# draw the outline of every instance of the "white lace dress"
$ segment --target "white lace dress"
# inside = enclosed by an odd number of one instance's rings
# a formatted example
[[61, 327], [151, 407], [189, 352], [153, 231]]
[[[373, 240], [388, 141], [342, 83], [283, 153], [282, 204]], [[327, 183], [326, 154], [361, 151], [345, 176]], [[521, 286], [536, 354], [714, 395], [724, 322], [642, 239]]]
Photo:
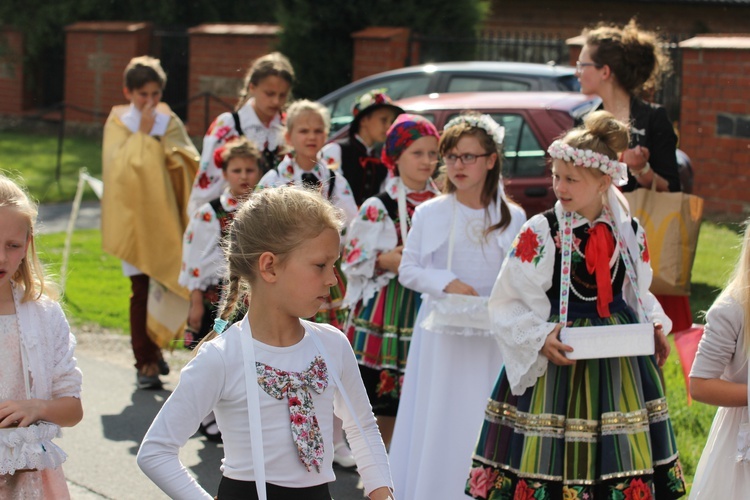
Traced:
[[[0, 401], [27, 399], [22, 369], [20, 335], [17, 316], [13, 315], [0, 315]], [[0, 475], [0, 499], [22, 499], [26, 500], [45, 499], [64, 499], [69, 498], [66, 481], [61, 467], [53, 470], [18, 472], [11, 474]]]
[[[499, 346], [494, 337], [468, 332], [464, 335], [435, 333], [424, 328], [423, 323], [433, 307], [430, 303], [434, 293], [424, 284], [436, 274], [448, 272], [471, 286], [482, 296], [488, 297], [511, 242], [525, 219], [521, 210], [512, 207], [513, 218], [505, 238], [497, 237], [495, 232], [484, 238], [484, 229], [500, 220], [494, 209], [488, 221], [485, 209], [474, 210], [456, 202], [455, 244], [451, 270], [447, 271], [449, 238], [419, 264], [428, 267], [412, 273], [430, 272], [416, 281], [415, 290], [426, 293], [415, 324], [390, 454], [390, 458], [396, 498], [460, 500], [465, 499], [464, 488], [474, 446], [482, 423], [487, 397], [503, 364]], [[409, 251], [422, 246], [420, 240], [431, 236], [420, 227], [420, 220], [443, 218], [442, 223], [450, 226], [451, 208], [441, 214], [429, 209], [433, 200], [425, 203], [429, 211], [417, 209], [412, 230], [409, 234], [400, 272], [402, 279], [410, 274], [405, 268], [414, 254]]]

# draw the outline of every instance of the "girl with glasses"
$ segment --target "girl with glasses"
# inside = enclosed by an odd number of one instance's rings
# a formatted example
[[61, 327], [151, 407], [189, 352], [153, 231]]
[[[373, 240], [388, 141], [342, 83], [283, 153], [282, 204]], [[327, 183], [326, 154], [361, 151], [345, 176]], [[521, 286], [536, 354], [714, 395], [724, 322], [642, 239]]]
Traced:
[[482, 419], [482, 412], [494, 379], [502, 366], [502, 359], [498, 344], [489, 330], [486, 300], [506, 254], [526, 217], [524, 211], [505, 197], [501, 175], [501, 158], [504, 129], [487, 115], [465, 114], [447, 122], [438, 148], [447, 165], [445, 194], [420, 205], [415, 212], [399, 269], [399, 280], [401, 284], [422, 294], [423, 300], [415, 324], [390, 453], [396, 498], [453, 500], [464, 498], [465, 473]]

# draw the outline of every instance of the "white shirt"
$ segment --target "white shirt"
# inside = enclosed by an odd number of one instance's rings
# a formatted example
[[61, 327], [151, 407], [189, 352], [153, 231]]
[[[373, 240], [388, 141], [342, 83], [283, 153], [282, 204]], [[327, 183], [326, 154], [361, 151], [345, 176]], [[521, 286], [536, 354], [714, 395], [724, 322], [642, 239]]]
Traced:
[[[182, 372], [180, 382], [155, 419], [145, 437], [138, 455], [138, 463], [146, 475], [170, 497], [184, 499], [208, 499], [212, 498], [189, 474], [178, 458], [179, 449], [194, 434], [203, 418], [213, 409], [223, 437], [225, 455], [221, 468], [224, 476], [236, 480], [253, 481], [254, 477], [241, 340], [242, 331], [236, 324], [219, 337], [204, 345]], [[328, 386], [321, 394], [311, 391], [314, 406], [323, 439], [325, 455], [320, 473], [306, 470], [299, 458], [291, 433], [288, 400], [276, 400], [259, 388], [266, 481], [280, 486], [302, 488], [335, 481], [332, 465], [333, 453], [333, 413], [341, 417], [367, 493], [384, 486], [392, 487], [386, 455], [353, 352], [347, 339], [340, 331], [328, 325], [317, 325], [322, 331], [319, 336], [330, 358], [325, 359], [329, 372], [334, 371], [339, 375], [376, 456], [371, 455], [365, 436], [361, 435], [331, 376]], [[291, 347], [273, 347], [254, 340], [256, 361], [284, 371], [304, 372], [319, 353], [309, 332], [309, 323], [302, 322], [306, 329], [305, 338]]]

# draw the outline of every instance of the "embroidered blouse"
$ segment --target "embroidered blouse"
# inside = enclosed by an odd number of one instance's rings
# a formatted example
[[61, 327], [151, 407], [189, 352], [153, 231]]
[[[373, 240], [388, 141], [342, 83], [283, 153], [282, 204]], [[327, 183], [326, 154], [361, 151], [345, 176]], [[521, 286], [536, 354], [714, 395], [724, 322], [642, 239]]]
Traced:
[[[227, 185], [222, 175], [222, 170], [214, 163], [214, 153], [217, 148], [224, 144], [230, 139], [239, 136], [235, 124], [234, 118], [231, 112], [225, 112], [218, 116], [210, 126], [204, 138], [199, 170], [195, 178], [188, 207], [188, 214], [191, 215], [204, 204], [219, 197]], [[281, 115], [275, 116], [267, 128], [259, 119], [252, 105], [255, 101], [251, 99], [237, 111], [245, 137], [256, 145], [261, 151], [268, 150], [272, 151], [284, 146], [284, 128]]]
[[[264, 175], [256, 187], [257, 190], [285, 185], [303, 185], [303, 175], [312, 174], [321, 185], [322, 193], [332, 204], [344, 212], [347, 226], [355, 218], [358, 211], [351, 189], [346, 179], [336, 170], [332, 170], [322, 163], [318, 163], [309, 171], [303, 170], [296, 162], [291, 155], [287, 155], [277, 167]], [[336, 178], [332, 194], [328, 196], [332, 175]]]
[[[347, 276], [347, 290], [342, 307], [351, 307], [361, 300], [366, 302], [395, 277], [396, 273], [376, 268], [377, 256], [405, 243], [401, 241], [400, 221], [391, 217], [381, 198], [382, 194], [368, 199], [361, 206], [358, 214], [349, 227], [342, 259], [342, 270]], [[421, 202], [416, 197], [424, 197], [425, 201], [439, 194], [436, 187], [430, 182], [425, 191], [413, 191], [402, 184], [398, 177], [390, 177], [386, 182], [384, 194], [397, 203], [399, 185], [404, 187], [407, 197], [407, 215], [411, 218], [415, 209]], [[410, 228], [411, 221], [407, 221], [407, 232]]]
[[[189, 499], [213, 499], [195, 480], [179, 460], [178, 450], [195, 432], [204, 416], [213, 410], [224, 439], [224, 457], [221, 468], [224, 476], [237, 480], [252, 481], [254, 477], [242, 348], [239, 328], [230, 328], [225, 333], [203, 346], [182, 372], [179, 385], [165, 403], [147, 433], [138, 455], [138, 464], [151, 480], [172, 498]], [[316, 327], [325, 330], [318, 335], [331, 359], [326, 359], [328, 375], [335, 370], [343, 383], [367, 438], [360, 433], [340, 393], [331, 379], [321, 393], [314, 389], [308, 391], [316, 416], [322, 439], [323, 454], [319, 473], [313, 466], [310, 471], [301, 460], [300, 451], [290, 428], [290, 399], [281, 400], [267, 392], [262, 381], [259, 393], [266, 478], [267, 482], [287, 487], [307, 487], [334, 481], [333, 461], [333, 418], [335, 413], [342, 421], [367, 493], [384, 486], [392, 487], [390, 477], [382, 477], [388, 469], [386, 455], [352, 349], [344, 334], [327, 324]], [[289, 373], [307, 372], [320, 354], [310, 334], [306, 333], [301, 341], [290, 347], [273, 347], [254, 340], [256, 364]], [[373, 445], [372, 451], [368, 446], [366, 438]]]
[[197, 289], [204, 291], [211, 285], [215, 285], [219, 283], [225, 271], [225, 259], [220, 243], [226, 226], [231, 220], [238, 206], [238, 202], [227, 188], [218, 199], [223, 214], [217, 212], [211, 203], [206, 203], [192, 217], [184, 234], [181, 270], [179, 277], [179, 284], [192, 291]]
[[[552, 290], [553, 283], [559, 283], [559, 269], [555, 269], [557, 247], [545, 214], [538, 214], [530, 219], [520, 230], [498, 276], [490, 297], [489, 306], [494, 331], [498, 334], [506, 370], [513, 394], [520, 395], [546, 371], [548, 360], [540, 352], [548, 334], [554, 329], [556, 324], [548, 321], [552, 311], [552, 302], [559, 300], [559, 290]], [[633, 260], [638, 282], [634, 284], [621, 273], [623, 298], [636, 312], [638, 307], [633, 287], [637, 286], [645, 308], [652, 321], [662, 323], [665, 335], [671, 331], [671, 322], [656, 299], [649, 291], [652, 275], [644, 229], [638, 224], [635, 236], [641, 253]], [[602, 222], [611, 227], [613, 223], [606, 208], [601, 217], [592, 222], [574, 213], [572, 227], [575, 234], [578, 228]], [[558, 221], [562, 220], [562, 207], [557, 201], [554, 210]]]

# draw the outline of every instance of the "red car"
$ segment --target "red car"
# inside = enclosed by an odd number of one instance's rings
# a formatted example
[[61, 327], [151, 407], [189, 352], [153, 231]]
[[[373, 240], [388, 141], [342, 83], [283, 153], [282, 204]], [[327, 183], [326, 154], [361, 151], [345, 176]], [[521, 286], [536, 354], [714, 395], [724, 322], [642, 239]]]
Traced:
[[506, 192], [526, 210], [528, 217], [552, 207], [557, 199], [552, 191], [551, 170], [546, 151], [551, 142], [573, 126], [574, 120], [584, 115], [599, 105], [600, 99], [571, 92], [476, 92], [468, 93], [433, 94], [403, 99], [396, 102], [407, 112], [420, 114], [431, 120], [440, 131], [451, 118], [467, 109], [488, 114], [505, 128], [503, 170]]

